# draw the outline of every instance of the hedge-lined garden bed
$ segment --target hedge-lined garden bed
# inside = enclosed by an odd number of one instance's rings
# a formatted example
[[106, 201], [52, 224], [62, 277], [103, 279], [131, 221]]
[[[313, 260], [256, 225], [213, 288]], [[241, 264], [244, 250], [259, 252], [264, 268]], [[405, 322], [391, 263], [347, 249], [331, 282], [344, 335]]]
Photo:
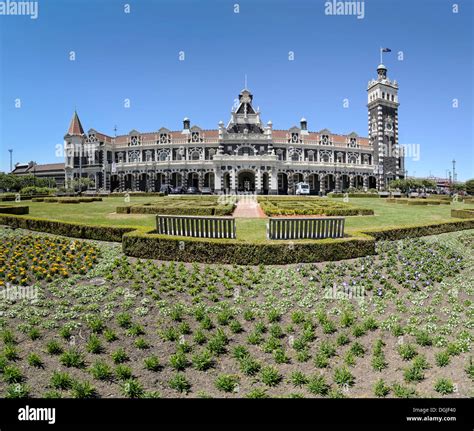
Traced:
[[465, 218], [467, 219], [474, 218], [474, 208], [472, 209], [451, 209], [451, 217], [458, 218]]
[[122, 206], [116, 208], [117, 214], [155, 214], [178, 215], [214, 216], [220, 216], [231, 215], [234, 209], [235, 205], [225, 205], [193, 206], [183, 206], [185, 205], [175, 206], [170, 205], [166, 206], [154, 205], [153, 204], [147, 205], [142, 205]]
[[[136, 257], [169, 260], [210, 263], [241, 264], [288, 264], [302, 262], [330, 261], [354, 258], [374, 253], [374, 242], [381, 240], [396, 240], [437, 234], [474, 228], [474, 216], [469, 220], [464, 220], [398, 227], [365, 229], [361, 232], [354, 232], [353, 236], [340, 239], [280, 241], [251, 241], [204, 239], [164, 236], [131, 227], [98, 226], [50, 220], [17, 215], [0, 214], [0, 223], [14, 227], [84, 239], [121, 242], [125, 253]], [[453, 212], [453, 217], [461, 218], [459, 213]]]
[[346, 216], [365, 215], [372, 215], [375, 213], [372, 209], [357, 207], [344, 203], [331, 201], [326, 199], [316, 198], [306, 198], [298, 197], [298, 199], [288, 198], [259, 197], [258, 200], [261, 207], [267, 216], [304, 215]]
[[432, 235], [469, 229], [474, 229], [474, 219], [472, 220], [446, 222], [442, 222], [435, 224], [429, 224], [398, 227], [392, 227], [381, 229], [380, 228], [374, 229], [364, 230], [363, 233], [375, 238], [377, 240], [398, 240], [408, 238], [413, 238]]
[[29, 207], [27, 206], [0, 206], [0, 213], [6, 214], [21, 215], [29, 214]]
[[93, 202], [102, 201], [102, 197], [79, 197], [75, 198], [61, 197], [40, 197], [38, 198], [33, 198], [32, 201], [34, 202], [57, 203], [62, 203], [66, 204], [71, 203], [88, 203]]
[[[6, 193], [1, 195], [0, 196], [0, 201], [9, 202], [15, 201], [18, 194], [14, 193]], [[45, 194], [41, 195], [37, 194], [36, 195], [28, 194], [20, 194], [20, 200], [31, 200], [38, 197], [47, 197], [51, 195]]]
[[122, 243], [124, 253], [129, 256], [144, 258], [193, 262], [247, 265], [256, 265], [263, 264], [274, 265], [310, 262], [333, 261], [365, 256], [375, 254], [375, 239], [360, 234], [360, 237], [334, 240], [330, 239], [315, 241], [307, 241], [260, 243], [246, 243], [229, 240], [205, 240], [194, 238], [187, 238], [171, 237], [149, 233], [132, 232], [124, 235]]
[[433, 198], [425, 199], [416, 199], [410, 198], [412, 199], [402, 198], [389, 198], [385, 200], [390, 203], [393, 203], [409, 205], [450, 205], [450, 200], [444, 199], [431, 199]]
[[15, 228], [19, 228], [43, 232], [77, 238], [117, 242], [122, 242], [122, 234], [135, 230], [135, 228], [125, 227], [101, 226], [90, 225], [58, 221], [21, 216], [5, 215], [0, 214], [0, 224], [8, 225]]
[[[348, 197], [351, 198], [380, 198], [379, 194], [377, 193], [347, 193]], [[341, 198], [345, 197], [346, 193], [328, 193], [327, 197], [336, 198]]]

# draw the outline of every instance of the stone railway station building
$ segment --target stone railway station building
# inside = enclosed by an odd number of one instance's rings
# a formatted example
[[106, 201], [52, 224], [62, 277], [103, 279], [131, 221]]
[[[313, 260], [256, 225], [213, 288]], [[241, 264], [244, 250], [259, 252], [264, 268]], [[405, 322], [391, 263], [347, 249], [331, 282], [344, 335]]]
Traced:
[[299, 125], [286, 130], [273, 129], [272, 121], [263, 124], [260, 112], [253, 107], [253, 94], [247, 88], [240, 92], [237, 106], [232, 110], [230, 120], [226, 126], [221, 120], [216, 130], [201, 129], [187, 118], [183, 120], [182, 130], [173, 131], [163, 127], [153, 132], [130, 131], [127, 135], [109, 136], [91, 128], [86, 134], [75, 111], [65, 138], [65, 182], [67, 187], [74, 178], [85, 177], [92, 179], [91, 189], [98, 191], [159, 191], [162, 185], [180, 186], [209, 187], [216, 193], [249, 192], [260, 194], [293, 194], [296, 182], [308, 182], [312, 194], [324, 194], [330, 191], [343, 191], [350, 187], [385, 189], [391, 179], [404, 178], [403, 154], [398, 145], [398, 83], [387, 79], [387, 68], [382, 64], [377, 67], [377, 78], [368, 82], [368, 137], [361, 137], [354, 133], [346, 135], [335, 134], [328, 130], [309, 131], [307, 119], [301, 118]]

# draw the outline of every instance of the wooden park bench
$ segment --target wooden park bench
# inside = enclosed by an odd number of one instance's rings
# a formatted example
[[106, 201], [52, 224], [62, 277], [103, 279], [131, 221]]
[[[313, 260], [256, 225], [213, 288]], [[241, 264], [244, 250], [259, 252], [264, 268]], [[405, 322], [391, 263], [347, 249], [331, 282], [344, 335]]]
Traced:
[[286, 217], [270, 218], [267, 226], [267, 238], [277, 240], [310, 239], [337, 238], [342, 238], [344, 235], [344, 227], [345, 217], [296, 217], [292, 218]]
[[218, 217], [196, 216], [166, 215], [157, 215], [157, 234], [206, 238], [225, 238], [232, 239], [236, 238], [236, 230], [235, 219], [232, 217]]

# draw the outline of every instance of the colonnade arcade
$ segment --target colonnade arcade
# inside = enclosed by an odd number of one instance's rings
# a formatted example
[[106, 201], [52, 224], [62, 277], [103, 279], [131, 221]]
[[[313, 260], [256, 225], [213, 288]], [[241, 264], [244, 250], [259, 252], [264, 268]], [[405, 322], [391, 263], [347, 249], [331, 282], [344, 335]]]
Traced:
[[95, 183], [90, 187], [99, 189], [108, 186], [111, 191], [131, 191], [158, 192], [163, 184], [173, 187], [184, 187], [209, 188], [216, 193], [247, 192], [254, 192], [258, 194], [294, 194], [297, 182], [304, 182], [309, 184], [311, 194], [323, 194], [333, 191], [342, 192], [350, 188], [364, 189], [377, 189], [377, 177], [370, 173], [345, 173], [341, 172], [284, 170], [272, 167], [235, 167], [230, 166], [210, 169], [173, 169], [150, 171], [119, 171], [115, 173], [105, 175], [105, 183], [102, 171], [88, 176]]

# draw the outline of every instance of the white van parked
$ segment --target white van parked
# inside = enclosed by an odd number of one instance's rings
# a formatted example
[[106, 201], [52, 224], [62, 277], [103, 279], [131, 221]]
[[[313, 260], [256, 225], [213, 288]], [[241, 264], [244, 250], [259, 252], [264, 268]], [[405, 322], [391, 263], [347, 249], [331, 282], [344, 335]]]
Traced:
[[296, 184], [296, 195], [310, 194], [310, 189], [309, 184], [302, 182], [300, 182]]

